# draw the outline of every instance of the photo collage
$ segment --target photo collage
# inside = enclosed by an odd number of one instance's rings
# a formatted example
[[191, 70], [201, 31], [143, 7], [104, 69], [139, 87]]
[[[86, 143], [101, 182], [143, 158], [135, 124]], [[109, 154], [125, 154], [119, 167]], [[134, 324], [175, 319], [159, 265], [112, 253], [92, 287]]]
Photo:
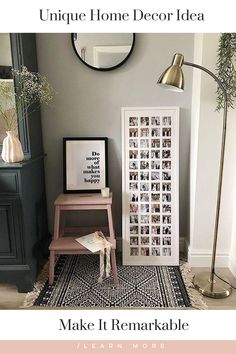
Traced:
[[172, 138], [171, 116], [129, 116], [128, 148], [129, 188], [129, 253], [131, 257], [140, 256], [150, 257], [171, 256], [172, 241], [171, 218], [172, 214], [171, 205], [172, 190], [171, 167], [171, 136]]

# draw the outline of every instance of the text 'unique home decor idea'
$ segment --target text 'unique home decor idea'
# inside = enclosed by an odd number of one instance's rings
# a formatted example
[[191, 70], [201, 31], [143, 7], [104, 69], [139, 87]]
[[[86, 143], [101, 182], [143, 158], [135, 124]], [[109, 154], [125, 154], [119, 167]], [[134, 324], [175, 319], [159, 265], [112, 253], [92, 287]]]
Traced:
[[107, 179], [107, 138], [80, 138], [68, 137], [63, 139], [64, 159], [64, 193], [87, 192], [100, 192], [102, 188], [106, 187], [108, 182]]
[[179, 261], [179, 203], [178, 196], [179, 188], [178, 184], [179, 162], [179, 109], [175, 107], [154, 107], [144, 108], [122, 108], [123, 165], [123, 264], [128, 265], [177, 265]]

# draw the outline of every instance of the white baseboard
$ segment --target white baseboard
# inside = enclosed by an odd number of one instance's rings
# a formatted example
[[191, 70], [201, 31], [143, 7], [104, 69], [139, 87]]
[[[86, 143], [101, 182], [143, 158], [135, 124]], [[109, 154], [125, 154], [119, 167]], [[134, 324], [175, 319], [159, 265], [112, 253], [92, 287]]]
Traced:
[[232, 255], [229, 259], [229, 268], [232, 273], [236, 279], [236, 260], [234, 259], [232, 259]]
[[[190, 248], [192, 247], [188, 247], [188, 262], [191, 267], [209, 267], [211, 266], [212, 252], [208, 250], [194, 250]], [[217, 252], [216, 261], [216, 267], [220, 267], [227, 268], [229, 267], [229, 252], [225, 251], [219, 251]]]

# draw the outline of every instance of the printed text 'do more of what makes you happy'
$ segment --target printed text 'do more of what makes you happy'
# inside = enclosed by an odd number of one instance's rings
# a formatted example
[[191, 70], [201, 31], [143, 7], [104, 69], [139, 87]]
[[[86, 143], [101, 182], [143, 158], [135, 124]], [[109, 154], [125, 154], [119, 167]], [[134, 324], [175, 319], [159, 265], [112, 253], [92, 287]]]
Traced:
[[88, 12], [63, 12], [62, 10], [52, 11], [49, 9], [39, 9], [40, 20], [46, 22], [59, 22], [63, 21], [68, 25], [74, 22], [80, 22], [84, 21], [99, 22], [99, 21], [103, 22], [107, 21], [118, 22], [132, 21], [137, 22], [143, 21], [166, 22], [177, 21], [181, 22], [192, 21], [204, 21], [205, 17], [204, 13], [200, 12], [194, 12], [188, 9], [185, 10], [177, 9], [172, 12], [147, 12], [140, 9], [133, 9], [133, 11], [129, 13], [127, 12], [107, 12], [100, 9], [92, 9]]

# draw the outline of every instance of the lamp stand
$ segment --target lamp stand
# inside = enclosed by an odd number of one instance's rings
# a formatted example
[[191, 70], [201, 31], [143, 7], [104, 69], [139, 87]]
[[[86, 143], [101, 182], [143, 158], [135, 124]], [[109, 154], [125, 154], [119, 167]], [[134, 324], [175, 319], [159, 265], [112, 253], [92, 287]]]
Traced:
[[216, 211], [214, 231], [213, 245], [211, 267], [210, 272], [202, 272], [195, 275], [193, 281], [194, 285], [199, 292], [208, 297], [215, 298], [223, 298], [228, 297], [231, 293], [232, 289], [230, 285], [223, 281], [215, 277], [215, 269], [216, 253], [218, 233], [219, 224], [219, 220], [221, 201], [221, 197], [223, 174], [224, 163], [225, 147], [226, 136], [227, 118], [227, 93], [221, 81], [209, 70], [199, 65], [187, 62], [183, 62], [183, 65], [191, 66], [201, 70], [205, 72], [211, 76], [218, 84], [224, 94], [224, 105], [223, 124], [222, 135], [221, 150], [219, 171], [218, 186], [217, 196]]

